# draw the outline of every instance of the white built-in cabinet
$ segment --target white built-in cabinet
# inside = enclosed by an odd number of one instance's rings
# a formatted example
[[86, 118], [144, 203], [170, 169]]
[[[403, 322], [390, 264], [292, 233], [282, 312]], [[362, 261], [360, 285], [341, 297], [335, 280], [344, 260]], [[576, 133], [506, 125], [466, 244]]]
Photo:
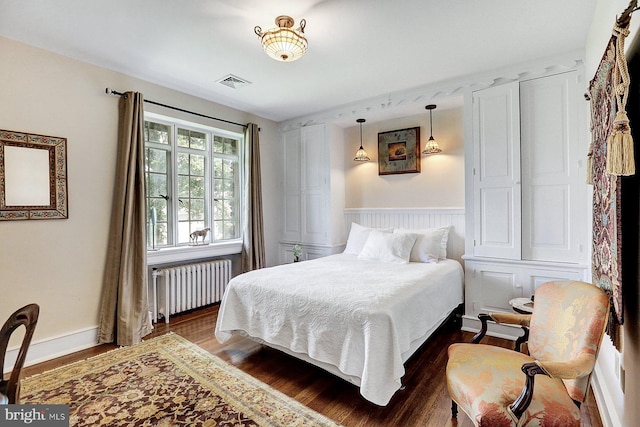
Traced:
[[338, 252], [343, 249], [344, 235], [344, 222], [343, 218], [344, 204], [344, 154], [342, 129], [328, 124], [315, 124], [282, 132], [282, 150], [283, 162], [282, 185], [284, 195], [280, 244], [280, 263], [293, 262], [293, 247], [297, 244], [302, 248], [301, 260], [312, 259]]
[[467, 136], [471, 136], [471, 143], [466, 146], [466, 201], [465, 316], [468, 325], [475, 324], [476, 314], [491, 311], [510, 311], [509, 299], [520, 297], [530, 297], [542, 282], [558, 279], [584, 280], [587, 274], [589, 209], [585, 179], [586, 127], [579, 87], [581, 73], [577, 70], [523, 81], [516, 81], [468, 93], [465, 110], [472, 116], [467, 122]]

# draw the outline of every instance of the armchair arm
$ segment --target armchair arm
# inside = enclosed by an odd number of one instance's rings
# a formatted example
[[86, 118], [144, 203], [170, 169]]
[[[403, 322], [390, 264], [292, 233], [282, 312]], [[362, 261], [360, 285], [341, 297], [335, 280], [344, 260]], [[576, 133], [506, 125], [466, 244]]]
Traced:
[[498, 323], [505, 324], [510, 324], [528, 327], [530, 325], [531, 315], [529, 314], [503, 313], [490, 313], [491, 319]]
[[534, 388], [534, 378], [536, 374], [542, 374], [554, 378], [569, 379], [573, 379], [588, 375], [592, 371], [595, 360], [594, 355], [583, 353], [572, 360], [567, 362], [541, 361], [536, 361], [523, 364], [522, 369], [526, 376], [526, 380], [525, 385], [520, 395], [509, 407], [510, 412], [519, 420], [531, 402]]
[[479, 313], [478, 318], [481, 322], [481, 328], [479, 332], [472, 338], [471, 343], [475, 344], [479, 343], [486, 334], [487, 332], [488, 325], [487, 321], [492, 320], [490, 315], [489, 314]]
[[588, 375], [592, 372], [595, 361], [594, 355], [586, 353], [583, 353], [570, 361], [564, 362], [542, 361], [535, 362], [545, 371], [545, 374], [553, 378], [570, 379], [579, 378]]
[[525, 373], [526, 377], [525, 385], [521, 393], [518, 397], [508, 408], [513, 415], [519, 420], [530, 404], [533, 396], [534, 384], [534, 376], [537, 374], [542, 374], [547, 375], [547, 373], [539, 366], [537, 362], [524, 363], [521, 369]]
[[530, 314], [500, 313], [494, 313], [486, 314], [482, 313], [477, 316], [481, 322], [481, 330], [472, 338], [471, 343], [479, 343], [486, 334], [488, 326], [488, 321], [491, 320], [500, 324], [505, 324], [520, 325], [524, 332], [516, 341], [515, 350], [519, 352], [522, 344], [528, 341], [529, 331], [528, 327], [530, 322], [531, 316]]

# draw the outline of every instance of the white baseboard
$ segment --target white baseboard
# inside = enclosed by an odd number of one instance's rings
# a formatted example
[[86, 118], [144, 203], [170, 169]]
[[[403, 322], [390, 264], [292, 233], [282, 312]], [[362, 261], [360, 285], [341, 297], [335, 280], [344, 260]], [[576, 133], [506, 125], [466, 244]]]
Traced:
[[623, 427], [622, 416], [618, 411], [613, 392], [609, 388], [607, 380], [606, 382], [607, 375], [601, 358], [598, 358], [591, 381], [591, 386], [601, 419], [604, 427]]
[[[80, 330], [59, 336], [31, 342], [27, 355], [25, 366], [29, 366], [85, 349], [97, 346], [98, 326]], [[7, 351], [4, 364], [4, 372], [10, 371], [13, 367], [19, 351], [19, 347], [15, 347]]]

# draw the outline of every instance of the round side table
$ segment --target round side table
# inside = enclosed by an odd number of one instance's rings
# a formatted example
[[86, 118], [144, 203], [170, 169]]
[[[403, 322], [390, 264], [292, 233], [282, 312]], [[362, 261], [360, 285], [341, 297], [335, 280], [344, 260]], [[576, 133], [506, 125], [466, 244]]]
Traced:
[[533, 312], [533, 308], [534, 302], [529, 298], [515, 298], [511, 300], [510, 299], [509, 303], [514, 311], [521, 314], [530, 314]]

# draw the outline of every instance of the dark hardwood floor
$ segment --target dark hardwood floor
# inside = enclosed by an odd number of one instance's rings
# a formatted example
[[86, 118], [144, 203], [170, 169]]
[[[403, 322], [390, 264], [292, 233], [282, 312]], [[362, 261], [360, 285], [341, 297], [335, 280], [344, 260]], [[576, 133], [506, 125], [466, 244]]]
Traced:
[[[450, 324], [441, 328], [405, 365], [404, 390], [397, 392], [387, 407], [379, 407], [363, 399], [358, 392], [358, 388], [320, 369], [275, 350], [258, 345], [249, 340], [237, 337], [224, 344], [218, 342], [213, 333], [219, 306], [215, 305], [172, 317], [169, 324], [160, 323], [155, 325], [154, 333], [144, 339], [172, 331], [180, 335], [311, 408], [346, 426], [449, 426], [472, 427], [472, 423], [464, 414], [460, 414], [457, 421], [451, 419], [450, 404], [445, 378], [448, 345], [455, 342], [469, 342], [473, 334], [461, 331]], [[23, 370], [25, 378], [42, 372], [113, 349], [115, 345], [103, 345], [28, 367]], [[592, 393], [582, 408], [583, 426], [601, 427], [602, 423]], [[512, 348], [513, 342], [489, 337], [484, 342], [495, 345]]]

